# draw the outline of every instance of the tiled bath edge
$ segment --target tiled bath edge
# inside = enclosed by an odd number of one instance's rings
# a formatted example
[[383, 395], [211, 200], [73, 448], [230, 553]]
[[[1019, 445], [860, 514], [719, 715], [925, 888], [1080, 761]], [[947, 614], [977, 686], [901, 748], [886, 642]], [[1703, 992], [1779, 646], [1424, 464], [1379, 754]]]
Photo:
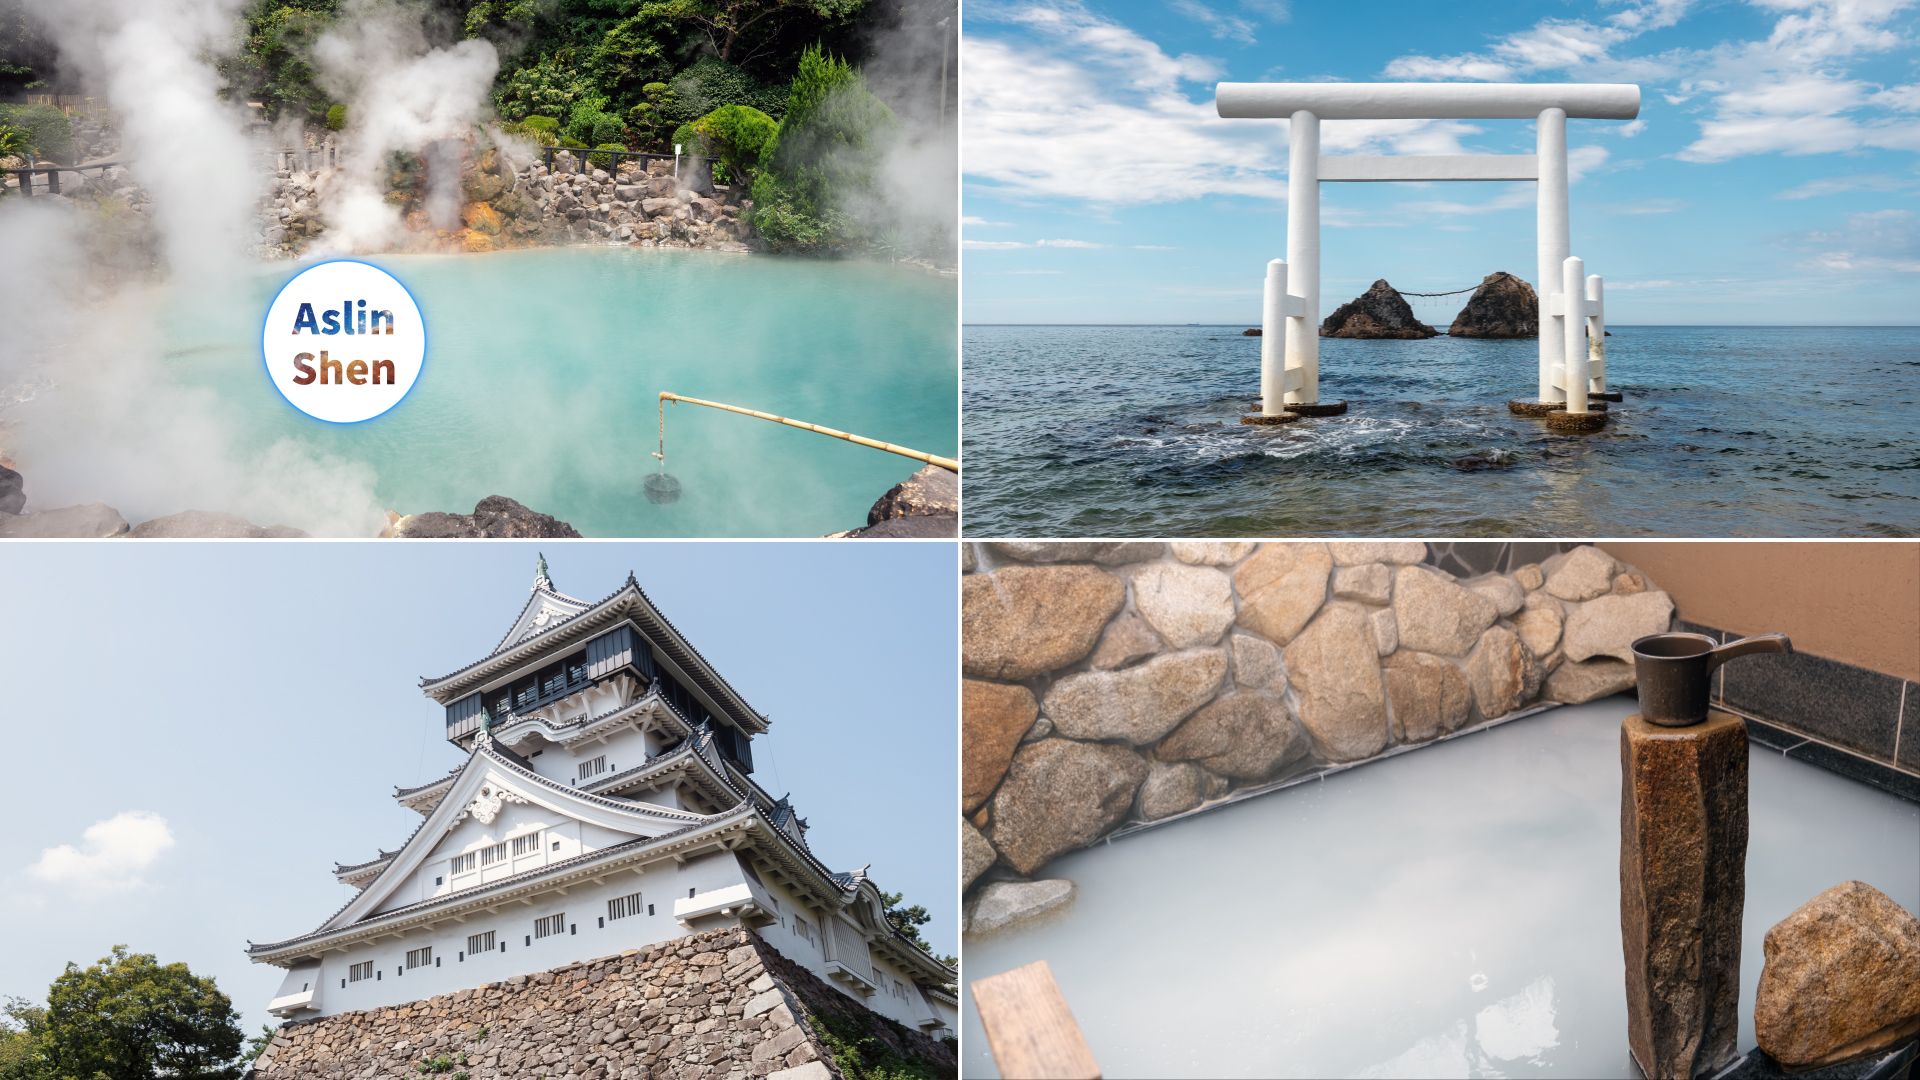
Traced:
[[[1800, 760], [1920, 803], [1920, 717], [1906, 715], [1920, 709], [1920, 697], [1910, 681], [1818, 656], [1799, 655], [1751, 657], [1722, 669], [1715, 677], [1713, 705], [1745, 718], [1751, 740]], [[1682, 621], [1680, 627], [1725, 641], [1738, 636], [1712, 627]]]

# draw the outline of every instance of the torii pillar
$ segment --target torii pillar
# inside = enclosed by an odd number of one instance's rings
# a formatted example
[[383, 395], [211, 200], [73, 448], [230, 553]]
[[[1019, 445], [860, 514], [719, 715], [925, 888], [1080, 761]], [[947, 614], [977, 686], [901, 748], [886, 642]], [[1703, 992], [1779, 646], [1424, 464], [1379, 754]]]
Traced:
[[[1539, 297], [1538, 404], [1538, 411], [1587, 412], [1584, 346], [1579, 366], [1569, 362], [1569, 320], [1598, 315], [1598, 299], [1577, 291], [1561, 299], [1570, 243], [1566, 126], [1568, 117], [1627, 120], [1638, 116], [1641, 88], [1632, 84], [1422, 83], [1220, 83], [1216, 91], [1216, 109], [1221, 118], [1289, 119], [1288, 260], [1269, 264], [1263, 333], [1261, 413], [1246, 422], [1268, 423], [1344, 411], [1344, 404], [1321, 403], [1318, 396], [1319, 183], [1334, 181], [1537, 181], [1537, 293]], [[1349, 119], [1534, 119], [1537, 125], [1535, 155], [1320, 156], [1319, 121]], [[1272, 342], [1274, 319], [1285, 316], [1284, 346]], [[1580, 367], [1577, 387], [1568, 372]]]

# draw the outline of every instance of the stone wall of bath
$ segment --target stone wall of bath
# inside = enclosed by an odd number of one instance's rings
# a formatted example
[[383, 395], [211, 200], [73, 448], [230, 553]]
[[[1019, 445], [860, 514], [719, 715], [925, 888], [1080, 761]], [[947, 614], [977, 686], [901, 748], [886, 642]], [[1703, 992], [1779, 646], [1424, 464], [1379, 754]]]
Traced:
[[1631, 640], [1672, 626], [1674, 606], [1644, 575], [1590, 545], [1464, 580], [1425, 564], [1431, 555], [1423, 542], [1222, 542], [1124, 543], [1010, 542], [966, 545], [963, 550], [963, 844], [966, 888], [982, 876], [1034, 876], [1052, 859], [1121, 828], [1185, 813], [1239, 791], [1437, 739], [1547, 702], [1580, 703], [1632, 687]]

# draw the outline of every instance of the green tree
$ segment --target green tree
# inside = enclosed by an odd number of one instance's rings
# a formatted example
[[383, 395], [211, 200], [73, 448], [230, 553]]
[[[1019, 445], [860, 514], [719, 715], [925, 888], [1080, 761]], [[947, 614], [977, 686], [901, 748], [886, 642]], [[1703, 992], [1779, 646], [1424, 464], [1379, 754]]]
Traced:
[[15, 152], [30, 153], [42, 159], [70, 163], [75, 159], [71, 120], [58, 108], [51, 105], [0, 105], [0, 122], [18, 130]]
[[222, 70], [231, 87], [241, 95], [265, 102], [272, 116], [290, 113], [320, 119], [330, 104], [329, 96], [319, 88], [310, 58], [314, 44], [332, 23], [338, 0], [255, 0], [243, 13], [245, 33], [240, 52], [222, 64]]
[[262, 1025], [260, 1032], [253, 1036], [248, 1038], [240, 1057], [242, 1063], [250, 1064], [256, 1061], [265, 1050], [275, 1036], [277, 1029], [270, 1025]]
[[775, 144], [764, 155], [753, 188], [753, 225], [773, 250], [835, 252], [871, 245], [872, 239], [845, 208], [871, 197], [877, 188], [881, 167], [897, 130], [892, 111], [869, 91], [855, 67], [815, 46], [803, 52]]
[[46, 1055], [45, 1036], [45, 1009], [21, 998], [13, 997], [0, 1010], [0, 1080], [55, 1080]]
[[160, 965], [154, 955], [133, 953], [117, 944], [110, 955], [85, 969], [71, 963], [50, 987], [45, 1018], [46, 1055], [56, 1075], [84, 1080], [147, 1080], [161, 1076], [192, 1080], [231, 1080], [242, 1072], [235, 1062], [244, 1041], [236, 1010], [211, 978], [196, 976], [182, 963]]
[[815, 32], [845, 24], [861, 11], [866, 0], [666, 0], [662, 4], [680, 21], [698, 28], [721, 60], [745, 66], [776, 45], [795, 22], [802, 23]]
[[714, 159], [723, 166], [726, 177], [732, 180], [750, 180], [764, 152], [772, 145], [778, 130], [776, 122], [759, 110], [743, 105], [725, 105], [676, 131], [675, 142], [686, 143], [687, 152]]
[[904, 906], [904, 895], [900, 893], [890, 893], [882, 891], [882, 897], [884, 914], [892, 927], [919, 947], [951, 968], [958, 967], [958, 958], [933, 953], [932, 947], [921, 934], [919, 928], [929, 922], [931, 917], [924, 905]]

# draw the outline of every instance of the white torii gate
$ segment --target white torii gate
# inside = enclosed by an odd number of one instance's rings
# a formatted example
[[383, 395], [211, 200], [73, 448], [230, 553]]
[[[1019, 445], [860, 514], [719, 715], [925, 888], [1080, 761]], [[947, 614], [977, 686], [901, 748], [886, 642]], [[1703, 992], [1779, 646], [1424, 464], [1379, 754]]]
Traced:
[[[1261, 413], [1247, 421], [1275, 423], [1302, 415], [1327, 415], [1345, 411], [1345, 403], [1321, 403], [1318, 396], [1319, 188], [1320, 182], [1537, 180], [1537, 284], [1540, 303], [1538, 402], [1511, 402], [1516, 413], [1547, 414], [1565, 411], [1564, 426], [1591, 429], [1604, 421], [1604, 413], [1589, 416], [1588, 391], [1605, 394], [1603, 296], [1600, 277], [1585, 278], [1581, 260], [1570, 256], [1566, 127], [1568, 117], [1627, 120], [1638, 116], [1641, 93], [1635, 84], [1220, 83], [1215, 104], [1221, 118], [1289, 119], [1287, 259], [1269, 262], [1263, 303]], [[1322, 119], [1528, 119], [1536, 119], [1537, 147], [1534, 155], [1320, 156], [1319, 124]]]

